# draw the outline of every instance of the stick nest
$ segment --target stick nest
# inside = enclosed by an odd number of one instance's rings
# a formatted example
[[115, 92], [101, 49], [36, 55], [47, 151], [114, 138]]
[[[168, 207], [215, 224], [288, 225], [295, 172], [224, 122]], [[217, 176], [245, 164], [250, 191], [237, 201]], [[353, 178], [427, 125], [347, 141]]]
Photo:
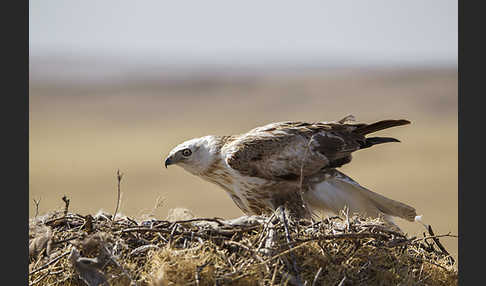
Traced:
[[231, 220], [212, 218], [194, 218], [181, 220], [133, 219], [119, 215], [114, 219], [107, 213], [85, 216], [68, 212], [54, 212], [31, 219], [29, 223], [29, 285], [276, 285], [458, 285], [457, 265], [438, 242], [438, 236], [428, 235], [417, 239], [387, 228], [382, 220], [365, 218], [358, 216], [333, 217], [317, 221], [295, 220], [283, 211], [278, 211], [269, 217], [259, 216], [243, 217]]

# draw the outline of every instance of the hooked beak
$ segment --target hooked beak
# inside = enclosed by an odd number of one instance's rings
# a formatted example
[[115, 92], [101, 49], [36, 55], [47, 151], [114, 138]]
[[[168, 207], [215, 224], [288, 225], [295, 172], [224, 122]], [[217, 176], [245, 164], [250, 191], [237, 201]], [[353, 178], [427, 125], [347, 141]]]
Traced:
[[167, 166], [172, 164], [172, 161], [170, 157], [168, 157], [165, 161], [165, 166], [167, 169]]

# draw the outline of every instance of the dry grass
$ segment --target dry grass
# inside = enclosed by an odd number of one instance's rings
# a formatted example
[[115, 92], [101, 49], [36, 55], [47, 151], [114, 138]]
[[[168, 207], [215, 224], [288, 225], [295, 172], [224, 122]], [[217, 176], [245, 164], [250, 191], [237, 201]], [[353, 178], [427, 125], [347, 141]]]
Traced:
[[368, 219], [344, 214], [344, 219], [336, 217], [316, 221], [294, 220], [279, 209], [272, 217], [253, 216], [230, 220], [211, 218], [195, 218], [179, 220], [134, 219], [118, 215], [114, 220], [109, 214], [99, 213], [94, 216], [84, 216], [73, 213], [54, 212], [31, 220], [29, 225], [31, 246], [30, 253], [29, 279], [30, 285], [131, 285], [335, 285], [363, 285], [457, 285], [458, 280], [457, 269], [452, 259], [437, 247], [430, 235], [419, 238], [412, 237], [387, 229], [380, 219]]

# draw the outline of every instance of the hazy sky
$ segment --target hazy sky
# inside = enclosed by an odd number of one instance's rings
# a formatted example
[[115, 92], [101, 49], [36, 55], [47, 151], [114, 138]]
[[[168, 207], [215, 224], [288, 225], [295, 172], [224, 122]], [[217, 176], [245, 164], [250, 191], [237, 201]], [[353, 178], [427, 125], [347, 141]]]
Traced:
[[112, 1], [90, 0], [75, 1], [57, 0], [30, 0], [30, 48], [32, 56], [47, 55], [59, 55], [77, 57], [88, 55], [96, 55], [110, 58], [191, 62], [196, 61], [219, 63], [258, 63], [263, 61], [276, 62], [309, 62], [327, 60], [361, 63], [393, 64], [438, 63], [455, 64], [457, 60], [457, 1], [445, 0], [413, 0], [399, 1], [391, 0], [369, 1], [248, 1], [211, 0], [197, 1]]

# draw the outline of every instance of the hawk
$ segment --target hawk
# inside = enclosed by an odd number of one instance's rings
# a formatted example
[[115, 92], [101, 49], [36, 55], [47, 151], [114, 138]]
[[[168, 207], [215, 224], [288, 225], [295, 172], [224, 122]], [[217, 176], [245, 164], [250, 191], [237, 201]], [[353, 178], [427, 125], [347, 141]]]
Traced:
[[219, 136], [210, 135], [185, 141], [171, 150], [165, 161], [165, 166], [178, 165], [190, 173], [219, 186], [225, 190], [240, 209], [247, 215], [259, 215], [271, 213], [283, 205], [295, 216], [309, 218], [318, 212], [339, 214], [342, 209], [346, 207], [350, 213], [360, 213], [367, 216], [382, 217], [393, 224], [392, 217], [398, 217], [413, 222], [416, 218], [416, 212], [414, 208], [403, 203], [387, 198], [364, 187], [336, 169], [352, 161], [352, 152], [388, 142], [401, 142], [395, 138], [385, 137], [365, 137], [369, 134], [392, 127], [409, 124], [409, 120], [384, 120], [369, 124], [354, 122], [354, 117], [350, 115], [338, 121], [309, 123], [305, 122], [278, 122], [255, 128], [241, 135]]

